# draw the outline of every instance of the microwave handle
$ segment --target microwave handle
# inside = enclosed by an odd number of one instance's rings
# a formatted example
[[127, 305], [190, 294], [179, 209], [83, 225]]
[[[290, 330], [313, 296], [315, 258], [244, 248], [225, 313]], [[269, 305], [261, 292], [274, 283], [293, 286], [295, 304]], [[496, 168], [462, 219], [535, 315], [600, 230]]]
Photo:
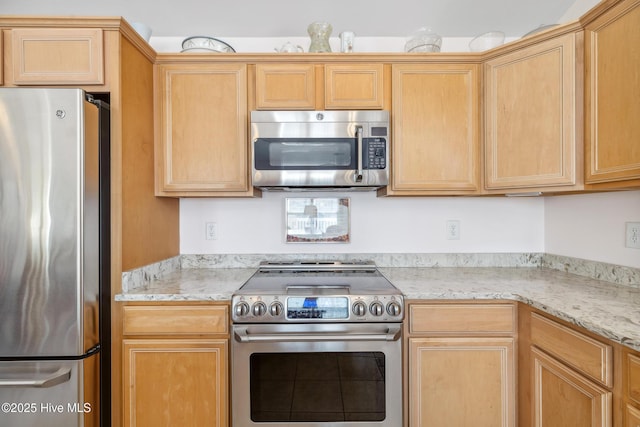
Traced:
[[356, 154], [357, 160], [357, 170], [355, 171], [354, 180], [357, 183], [362, 182], [363, 178], [363, 128], [362, 126], [356, 126], [355, 130], [357, 141], [357, 150]]

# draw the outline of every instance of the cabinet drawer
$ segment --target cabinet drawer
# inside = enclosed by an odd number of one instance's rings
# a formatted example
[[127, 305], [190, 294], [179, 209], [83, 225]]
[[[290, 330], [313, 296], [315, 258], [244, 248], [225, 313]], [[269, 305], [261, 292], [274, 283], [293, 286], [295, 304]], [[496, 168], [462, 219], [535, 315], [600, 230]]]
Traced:
[[531, 319], [531, 340], [533, 344], [566, 363], [591, 378], [607, 386], [612, 387], [612, 347], [591, 338], [579, 332], [566, 327], [539, 315], [533, 313]]
[[454, 333], [494, 333], [511, 334], [515, 332], [515, 307], [510, 304], [418, 304], [410, 306], [410, 333], [431, 334]]
[[627, 373], [628, 379], [628, 390], [627, 390], [629, 398], [636, 404], [640, 405], [640, 357], [631, 354], [627, 354], [627, 363], [628, 369]]
[[11, 31], [12, 43], [13, 77], [15, 85], [46, 84], [104, 84], [103, 35], [102, 30], [94, 28], [82, 29], [40, 28], [38, 29], [15, 29]]
[[123, 311], [123, 335], [178, 335], [201, 334], [226, 334], [228, 330], [228, 308], [224, 306], [124, 306]]

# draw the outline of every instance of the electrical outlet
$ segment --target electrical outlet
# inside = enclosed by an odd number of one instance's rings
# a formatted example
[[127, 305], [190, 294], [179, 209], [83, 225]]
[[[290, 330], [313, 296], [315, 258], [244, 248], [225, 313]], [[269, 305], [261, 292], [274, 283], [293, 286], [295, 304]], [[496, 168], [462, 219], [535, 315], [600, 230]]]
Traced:
[[460, 238], [460, 221], [458, 220], [448, 220], [446, 223], [446, 236], [447, 240], [459, 240]]
[[626, 222], [626, 241], [625, 246], [629, 248], [635, 248], [640, 249], [640, 222]]
[[207, 222], [206, 225], [205, 236], [206, 240], [217, 240], [217, 223], [215, 222]]

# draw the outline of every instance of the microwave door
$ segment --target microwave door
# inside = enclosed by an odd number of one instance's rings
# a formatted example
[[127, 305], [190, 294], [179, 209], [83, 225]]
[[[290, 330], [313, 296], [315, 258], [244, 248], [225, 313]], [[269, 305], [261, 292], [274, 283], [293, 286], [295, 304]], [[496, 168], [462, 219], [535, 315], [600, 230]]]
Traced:
[[255, 157], [255, 168], [261, 170], [338, 170], [355, 169], [356, 163], [356, 146], [354, 138], [258, 138], [254, 143]]
[[253, 184], [262, 187], [329, 187], [354, 185], [353, 176], [357, 166], [356, 152], [357, 148], [356, 138], [351, 137], [339, 138], [257, 138], [254, 142]]

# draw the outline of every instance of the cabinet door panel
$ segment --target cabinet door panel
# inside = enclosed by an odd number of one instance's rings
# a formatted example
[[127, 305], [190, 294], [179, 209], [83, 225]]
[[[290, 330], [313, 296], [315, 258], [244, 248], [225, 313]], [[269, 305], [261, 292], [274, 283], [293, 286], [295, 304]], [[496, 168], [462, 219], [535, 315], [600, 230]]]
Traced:
[[478, 189], [479, 114], [478, 81], [478, 67], [474, 65], [392, 65], [393, 117], [392, 162], [392, 190], [398, 194], [417, 194], [421, 191], [473, 191]]
[[325, 68], [325, 109], [382, 109], [384, 97], [383, 82], [383, 64], [327, 64]]
[[627, 392], [629, 399], [633, 401], [636, 405], [640, 405], [640, 357], [632, 354], [627, 354], [626, 361], [627, 388]]
[[533, 363], [534, 393], [534, 403], [533, 414], [535, 427], [558, 427], [581, 426], [600, 427], [611, 426], [612, 410], [612, 393], [590, 381], [586, 378], [563, 365], [536, 348], [532, 347], [531, 351]]
[[311, 64], [256, 64], [256, 109], [261, 110], [281, 109], [304, 110], [314, 110], [316, 101], [315, 96], [315, 66]]
[[586, 163], [586, 182], [595, 183], [635, 179], [640, 179], [640, 114], [640, 75], [637, 71], [640, 67], [640, 50], [637, 43], [640, 38], [640, 1], [624, 1], [588, 25], [585, 30], [586, 74], [586, 115], [585, 133], [587, 156]]
[[13, 82], [17, 85], [42, 84], [104, 84], [103, 35], [102, 30], [93, 28], [85, 29], [39, 28], [37, 29], [11, 29], [12, 44]]
[[410, 426], [415, 427], [446, 426], [475, 426], [482, 427], [515, 426], [515, 358], [513, 338], [410, 338], [409, 343], [409, 393], [410, 399], [409, 408]]
[[246, 91], [246, 68], [245, 64], [221, 65], [206, 65], [173, 64], [158, 66], [158, 75], [159, 145], [160, 154], [158, 164], [159, 194], [170, 195], [174, 192], [190, 192], [194, 195], [211, 195], [215, 192], [241, 192], [249, 190]]
[[5, 61], [4, 56], [3, 39], [2, 32], [0, 29], [0, 85], [4, 85], [4, 65]]
[[576, 183], [576, 167], [580, 165], [577, 158], [577, 126], [578, 120], [576, 112], [576, 56], [575, 35], [569, 34], [488, 61], [485, 66], [486, 132], [485, 152], [486, 174], [486, 185], [488, 189], [503, 189], [563, 185], [572, 185]]
[[640, 410], [637, 409], [629, 405], [627, 405], [626, 412], [626, 420], [625, 427], [640, 427]]
[[227, 340], [171, 340], [167, 339], [147, 340], [125, 339], [123, 343], [124, 357], [123, 373], [124, 377], [124, 427], [193, 426], [227, 427]]

